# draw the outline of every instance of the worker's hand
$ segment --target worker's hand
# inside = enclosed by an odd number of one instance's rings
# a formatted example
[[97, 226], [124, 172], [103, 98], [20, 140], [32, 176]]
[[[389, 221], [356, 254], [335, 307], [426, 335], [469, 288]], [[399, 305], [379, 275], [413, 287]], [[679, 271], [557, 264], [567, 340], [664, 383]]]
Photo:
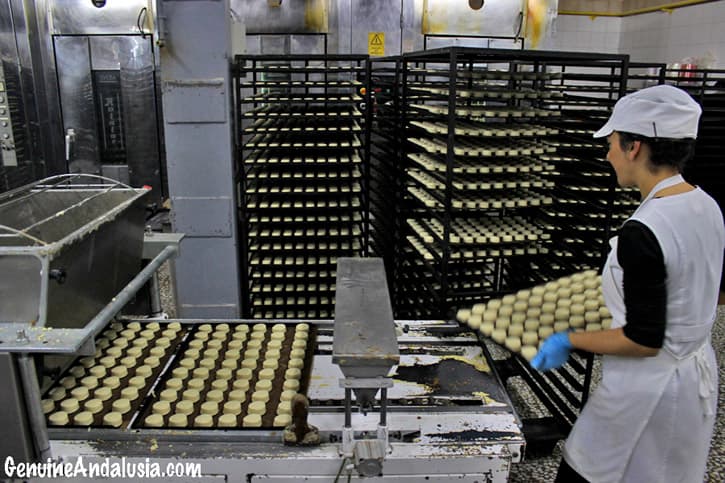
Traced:
[[571, 343], [567, 332], [559, 332], [552, 335], [546, 339], [537, 354], [531, 362], [531, 366], [540, 371], [546, 371], [561, 367], [567, 361], [570, 352], [573, 347]]

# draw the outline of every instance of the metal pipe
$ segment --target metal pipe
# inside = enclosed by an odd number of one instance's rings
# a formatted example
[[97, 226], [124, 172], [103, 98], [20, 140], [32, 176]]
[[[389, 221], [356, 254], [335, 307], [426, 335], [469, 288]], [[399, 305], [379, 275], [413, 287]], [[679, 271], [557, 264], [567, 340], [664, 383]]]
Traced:
[[82, 346], [89, 337], [92, 337], [103, 327], [129, 302], [165, 261], [169, 259], [178, 252], [178, 246], [167, 246], [139, 272], [139, 274], [116, 295], [112, 302], [107, 305], [86, 325], [85, 330], [86, 334], [81, 343]]
[[163, 313], [162, 304], [161, 306], [160, 287], [158, 277], [158, 273], [154, 272], [151, 277], [150, 282], [150, 297], [151, 313], [152, 317], [159, 317]]
[[345, 388], [345, 418], [344, 427], [349, 428], [351, 427], [351, 408], [352, 390], [349, 388]]
[[20, 376], [24, 391], [26, 407], [32, 435], [37, 453], [40, 457], [40, 461], [44, 461], [51, 456], [50, 452], [49, 439], [45, 422], [45, 417], [42, 410], [41, 396], [36, 374], [34, 361], [32, 355], [25, 353], [17, 355]]
[[387, 388], [383, 387], [381, 390], [381, 404], [380, 413], [381, 411], [380, 420], [380, 424], [384, 426], [387, 424]]

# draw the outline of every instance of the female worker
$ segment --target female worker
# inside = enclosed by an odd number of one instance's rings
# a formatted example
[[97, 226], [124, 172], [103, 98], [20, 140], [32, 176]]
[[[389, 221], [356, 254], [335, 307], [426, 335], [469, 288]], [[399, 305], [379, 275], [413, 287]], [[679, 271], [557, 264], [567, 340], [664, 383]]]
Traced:
[[669, 85], [646, 88], [618, 100], [609, 121], [593, 136], [606, 137], [610, 148], [606, 157], [615, 170], [620, 187], [635, 186], [641, 191], [642, 203], [610, 242], [611, 250], [602, 273], [602, 292], [613, 319], [611, 329], [594, 332], [557, 333], [547, 339], [531, 364], [541, 371], [562, 366], [573, 348], [602, 354], [602, 381], [585, 406], [565, 444], [557, 482], [695, 483], [703, 480], [717, 404], [717, 367], [709, 335], [716, 316], [725, 242], [723, 216], [716, 202], [701, 189], [688, 184], [680, 174], [686, 161], [692, 157], [701, 109], [685, 92]]

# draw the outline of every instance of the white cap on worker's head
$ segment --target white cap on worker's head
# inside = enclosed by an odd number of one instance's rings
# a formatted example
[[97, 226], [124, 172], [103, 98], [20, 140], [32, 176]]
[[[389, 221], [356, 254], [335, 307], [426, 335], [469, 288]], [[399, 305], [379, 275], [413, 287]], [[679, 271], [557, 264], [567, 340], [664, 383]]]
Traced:
[[596, 138], [608, 136], [614, 131], [631, 133], [653, 138], [668, 138], [672, 139], [697, 138], [698, 124], [702, 109], [684, 90], [668, 85], [658, 85], [640, 90], [625, 96], [618, 100], [609, 119], [604, 126], [593, 135]]

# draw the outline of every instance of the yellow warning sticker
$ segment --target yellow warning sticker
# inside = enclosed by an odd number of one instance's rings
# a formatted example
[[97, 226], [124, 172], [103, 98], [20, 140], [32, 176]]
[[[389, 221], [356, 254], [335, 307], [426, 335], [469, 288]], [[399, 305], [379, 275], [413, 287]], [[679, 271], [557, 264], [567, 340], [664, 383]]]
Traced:
[[371, 56], [385, 56], [385, 32], [368, 32], [368, 54]]

